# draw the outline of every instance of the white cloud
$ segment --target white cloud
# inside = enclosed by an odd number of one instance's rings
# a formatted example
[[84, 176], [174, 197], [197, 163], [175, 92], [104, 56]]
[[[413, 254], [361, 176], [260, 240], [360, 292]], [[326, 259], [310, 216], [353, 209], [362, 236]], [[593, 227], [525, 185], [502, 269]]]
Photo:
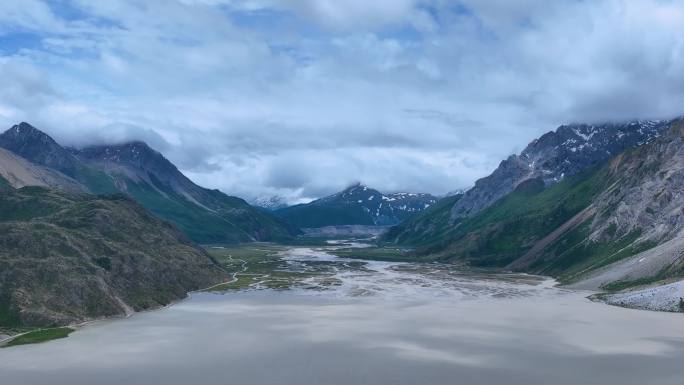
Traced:
[[[148, 140], [200, 183], [244, 196], [278, 193], [295, 200], [330, 193], [356, 180], [384, 190], [418, 190], [440, 193], [466, 186], [495, 168], [501, 158], [520, 149], [533, 138], [563, 122], [669, 116], [684, 113], [684, 44], [683, 3], [663, 0], [607, 0], [591, 2], [502, 1], [390, 0], [371, 1], [213, 0], [146, 1], [112, 0], [44, 3], [33, 0], [29, 2], [4, 2], [0, 7], [0, 32], [5, 43], [0, 51], [0, 124], [9, 126], [19, 120], [29, 120], [70, 145], [131, 138]], [[31, 45], [11, 35], [16, 32], [30, 35], [39, 43]], [[77, 12], [67, 12], [59, 6], [71, 7]]]

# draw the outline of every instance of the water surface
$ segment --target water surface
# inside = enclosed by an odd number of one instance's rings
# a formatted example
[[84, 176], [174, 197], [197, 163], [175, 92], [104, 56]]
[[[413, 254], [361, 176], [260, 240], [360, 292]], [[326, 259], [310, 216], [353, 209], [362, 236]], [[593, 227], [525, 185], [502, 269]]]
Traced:
[[552, 281], [534, 276], [456, 270], [449, 266], [356, 261], [336, 258], [320, 249], [297, 248], [281, 252], [282, 269], [312, 273], [288, 290], [251, 290], [237, 292], [193, 294], [191, 298], [164, 310], [138, 314], [128, 319], [102, 322], [80, 329], [69, 338], [38, 345], [0, 349], [0, 383], [9, 385], [174, 384], [418, 384], [684, 384], [684, 319], [683, 315], [629, 310], [592, 302], [582, 293], [555, 288]]

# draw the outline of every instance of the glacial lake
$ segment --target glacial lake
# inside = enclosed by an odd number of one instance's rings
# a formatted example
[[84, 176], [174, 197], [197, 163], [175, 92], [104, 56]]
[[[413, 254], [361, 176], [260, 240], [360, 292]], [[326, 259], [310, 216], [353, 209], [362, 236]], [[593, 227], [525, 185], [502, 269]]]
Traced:
[[589, 293], [557, 289], [549, 279], [525, 275], [464, 271], [449, 266], [348, 260], [332, 256], [323, 249], [295, 248], [281, 252], [281, 269], [311, 273], [289, 289], [252, 288], [221, 293], [194, 293], [189, 299], [162, 310], [140, 313], [126, 319], [97, 322], [72, 333], [71, 337], [42, 344], [0, 349], [0, 383], [4, 385], [203, 384], [343, 385], [356, 384], [428, 385], [479, 384], [620, 384], [684, 384], [684, 315], [631, 310], [595, 303], [585, 298]]

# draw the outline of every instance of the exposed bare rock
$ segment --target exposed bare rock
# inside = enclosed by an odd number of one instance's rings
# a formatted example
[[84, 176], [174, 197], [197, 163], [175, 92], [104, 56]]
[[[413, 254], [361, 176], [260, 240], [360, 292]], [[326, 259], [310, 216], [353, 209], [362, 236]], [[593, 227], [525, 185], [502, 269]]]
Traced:
[[629, 148], [643, 144], [657, 137], [668, 124], [664, 121], [633, 121], [622, 124], [611, 123], [598, 125], [577, 124], [560, 126], [556, 131], [550, 132], [531, 142], [520, 155], [512, 155], [501, 163], [497, 169], [490, 175], [477, 181], [451, 209], [452, 220], [473, 215], [512, 191], [523, 181], [539, 177], [548, 185], [555, 183], [568, 176], [574, 175], [593, 165], [599, 164]]
[[0, 176], [14, 188], [19, 188], [27, 186], [41, 186], [71, 192], [86, 192], [86, 188], [74, 180], [59, 172], [51, 169], [34, 164], [4, 149], [0, 148]]
[[634, 290], [621, 293], [611, 294], [601, 296], [601, 299], [610, 304], [625, 307], [637, 309], [660, 311], [679, 312], [684, 311], [684, 280], [673, 283], [641, 289]]

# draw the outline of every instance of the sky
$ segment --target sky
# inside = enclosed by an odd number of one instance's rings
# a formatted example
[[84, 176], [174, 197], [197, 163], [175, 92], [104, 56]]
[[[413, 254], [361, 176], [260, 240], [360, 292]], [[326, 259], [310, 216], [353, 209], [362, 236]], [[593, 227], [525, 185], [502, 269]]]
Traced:
[[529, 141], [563, 123], [612, 121], [674, 117], [684, 113], [684, 1], [668, 0], [241, 0], [1, 0], [0, 5], [0, 129], [26, 120], [63, 144], [74, 146], [142, 140], [161, 152], [198, 184], [249, 199], [276, 195], [297, 203], [332, 193], [359, 181], [385, 192], [408, 191], [442, 194], [469, 186], [492, 171], [505, 156], [521, 151]]

